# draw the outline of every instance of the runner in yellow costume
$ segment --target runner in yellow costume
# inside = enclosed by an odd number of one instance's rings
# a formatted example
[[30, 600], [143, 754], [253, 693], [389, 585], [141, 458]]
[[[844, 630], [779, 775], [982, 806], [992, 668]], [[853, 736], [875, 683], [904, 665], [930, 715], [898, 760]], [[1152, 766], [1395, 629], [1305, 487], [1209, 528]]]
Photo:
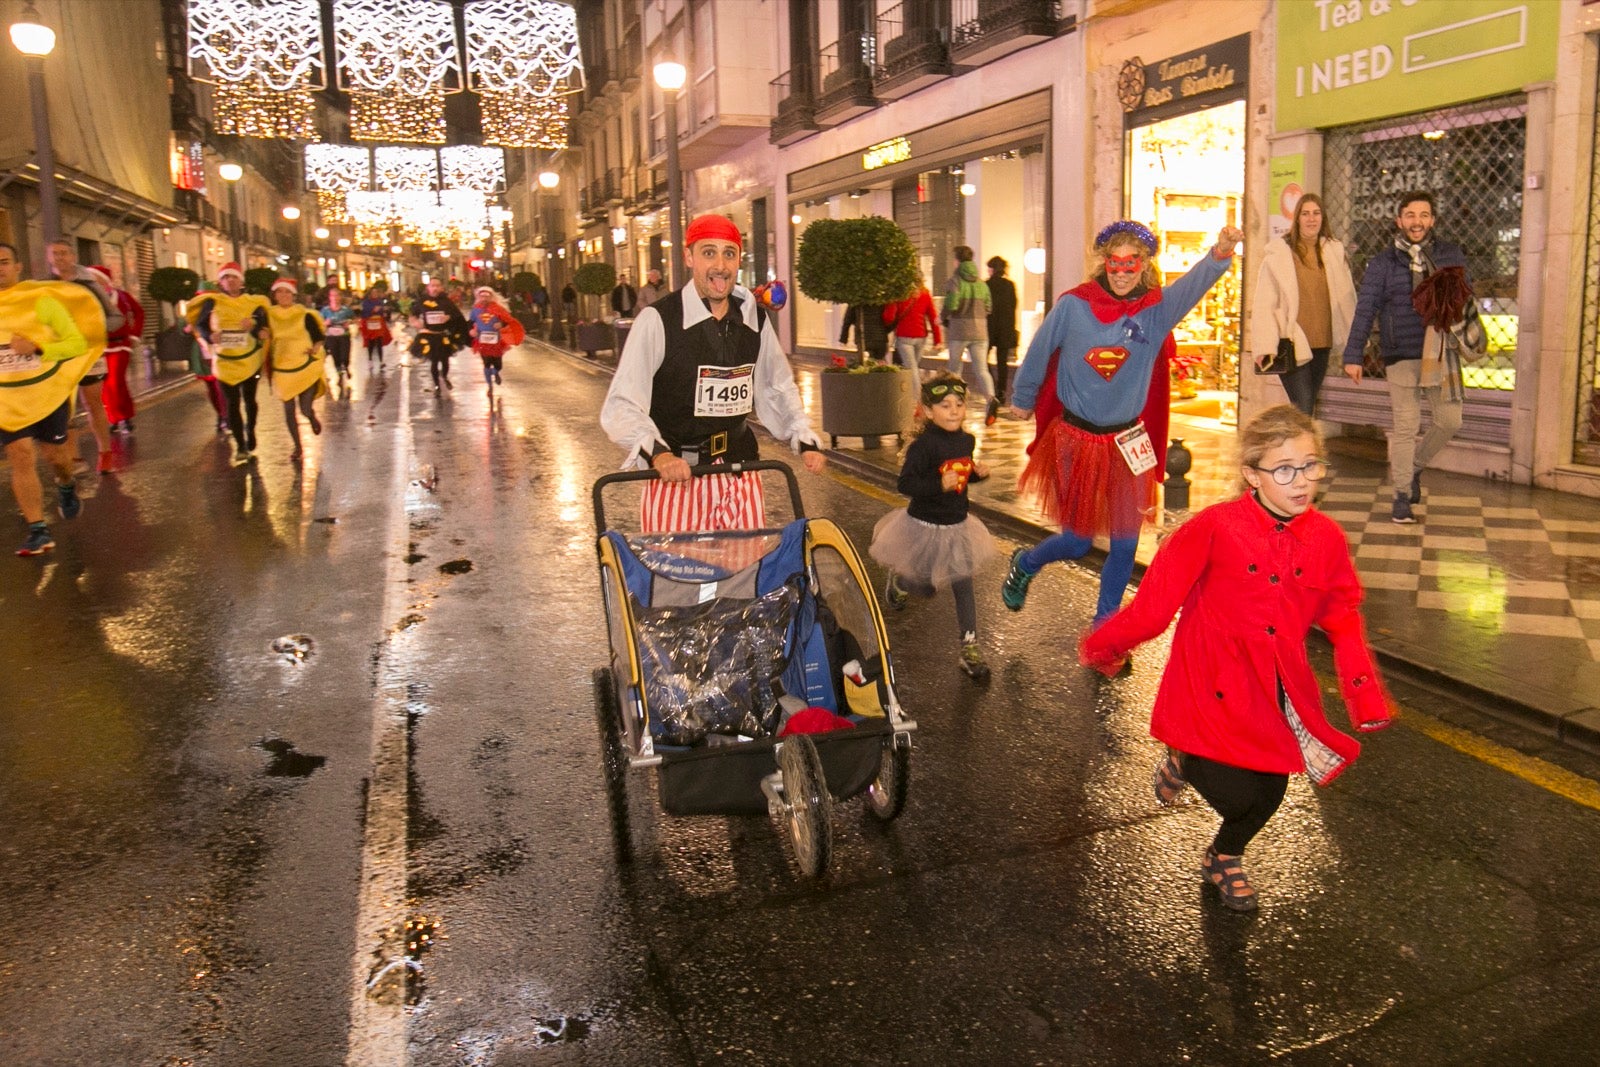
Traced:
[[71, 451], [67, 444], [71, 399], [82, 377], [102, 355], [106, 342], [104, 316], [98, 301], [87, 289], [71, 283], [21, 282], [22, 265], [14, 247], [0, 242], [0, 443], [10, 464], [12, 490], [30, 530], [17, 555], [39, 555], [52, 549], [55, 543], [44, 520], [42, 485], [37, 471], [37, 441], [54, 468], [59, 505], [63, 518], [72, 519], [82, 510], [73, 479]]
[[268, 303], [264, 296], [243, 294], [243, 273], [238, 264], [229, 262], [217, 273], [221, 293], [205, 294], [191, 303], [187, 316], [228, 402], [228, 425], [235, 442], [235, 466], [249, 462], [256, 447], [255, 429], [258, 410], [256, 395], [269, 336], [266, 316]]
[[286, 422], [295, 447], [290, 458], [298, 462], [303, 454], [296, 403], [311, 426], [313, 434], [320, 435], [322, 427], [314, 409], [314, 400], [329, 391], [325, 373], [324, 333], [319, 315], [297, 302], [297, 283], [289, 279], [281, 279], [272, 285], [274, 305], [267, 311], [271, 332], [270, 356], [267, 362], [267, 375], [275, 395], [283, 402]]

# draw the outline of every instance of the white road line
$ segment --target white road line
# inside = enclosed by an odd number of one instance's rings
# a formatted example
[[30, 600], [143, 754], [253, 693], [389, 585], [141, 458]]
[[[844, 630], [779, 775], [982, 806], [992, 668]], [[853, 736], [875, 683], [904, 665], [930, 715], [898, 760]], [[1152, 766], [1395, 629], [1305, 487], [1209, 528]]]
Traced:
[[405, 1007], [406, 967], [403, 962], [407, 893], [407, 779], [408, 773], [407, 698], [403, 665], [409, 661], [416, 639], [410, 628], [401, 628], [400, 619], [406, 608], [410, 518], [414, 504], [410, 474], [415, 439], [409, 411], [409, 367], [398, 365], [398, 417], [394, 441], [390, 499], [405, 502], [392, 512], [387, 539], [390, 549], [381, 617], [387, 629], [377, 664], [377, 681], [372, 704], [372, 755], [363, 834], [361, 874], [350, 990], [350, 1018], [346, 1064], [350, 1067], [401, 1067], [408, 1061]]

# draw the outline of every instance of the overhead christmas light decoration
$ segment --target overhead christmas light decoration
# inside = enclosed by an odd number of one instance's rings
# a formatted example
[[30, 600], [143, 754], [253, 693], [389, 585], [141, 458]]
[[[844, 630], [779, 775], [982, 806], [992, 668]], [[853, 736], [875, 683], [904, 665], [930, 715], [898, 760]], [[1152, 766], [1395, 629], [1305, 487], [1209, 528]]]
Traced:
[[564, 97], [583, 88], [583, 73], [575, 10], [571, 5], [543, 0], [469, 0], [464, 9], [469, 86], [480, 95], [484, 142], [509, 147], [566, 148], [567, 109]]
[[371, 161], [369, 149], [362, 146], [316, 143], [304, 147], [305, 182], [307, 189], [343, 192], [367, 188], [371, 185]]
[[373, 149], [373, 188], [380, 191], [434, 190], [439, 187], [439, 160], [435, 149], [386, 146]]
[[448, 189], [470, 189], [485, 193], [499, 192], [505, 188], [505, 154], [502, 148], [462, 145], [440, 147], [439, 152], [441, 187]]
[[320, 6], [317, 0], [188, 0], [188, 52], [191, 74], [199, 80], [214, 82], [213, 107], [216, 131], [227, 134], [262, 137], [316, 138], [312, 92], [326, 87]]
[[349, 214], [346, 202], [347, 193], [328, 190], [316, 190], [315, 195], [317, 200], [319, 221], [324, 225], [343, 225], [349, 222]]
[[445, 142], [444, 95], [461, 89], [460, 63], [456, 50], [453, 11], [447, 0], [333, 0], [338, 83], [349, 92], [351, 137], [356, 140], [381, 140], [441, 144]]

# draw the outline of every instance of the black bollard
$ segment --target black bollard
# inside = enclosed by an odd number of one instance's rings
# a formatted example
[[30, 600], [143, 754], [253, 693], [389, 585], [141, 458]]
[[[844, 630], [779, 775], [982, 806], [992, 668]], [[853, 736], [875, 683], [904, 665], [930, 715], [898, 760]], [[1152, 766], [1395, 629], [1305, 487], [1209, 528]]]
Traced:
[[1166, 477], [1164, 483], [1164, 506], [1171, 510], [1187, 510], [1189, 506], [1190, 483], [1186, 476], [1192, 466], [1192, 454], [1185, 446], [1181, 438], [1172, 438], [1165, 463]]

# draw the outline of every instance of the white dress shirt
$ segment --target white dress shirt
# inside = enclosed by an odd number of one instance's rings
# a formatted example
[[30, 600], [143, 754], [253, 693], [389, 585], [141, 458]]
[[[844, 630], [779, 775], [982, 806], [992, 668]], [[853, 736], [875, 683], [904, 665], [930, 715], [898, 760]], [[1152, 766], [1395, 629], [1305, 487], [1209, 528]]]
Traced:
[[[625, 451], [623, 469], [643, 469], [648, 465], [643, 456], [666, 443], [649, 414], [655, 375], [665, 356], [664, 323], [655, 307], [644, 307], [637, 313], [600, 413], [601, 428]], [[804, 443], [821, 447], [822, 442], [811, 428], [790, 368], [770, 321], [760, 328], [760, 346], [754, 373], [753, 411], [758, 421], [777, 439], [786, 441], [796, 453]], [[691, 280], [683, 289], [683, 326], [686, 331], [712, 315]], [[739, 298], [743, 324], [751, 330], [758, 329], [757, 300], [750, 290], [736, 283], [731, 294]]]

